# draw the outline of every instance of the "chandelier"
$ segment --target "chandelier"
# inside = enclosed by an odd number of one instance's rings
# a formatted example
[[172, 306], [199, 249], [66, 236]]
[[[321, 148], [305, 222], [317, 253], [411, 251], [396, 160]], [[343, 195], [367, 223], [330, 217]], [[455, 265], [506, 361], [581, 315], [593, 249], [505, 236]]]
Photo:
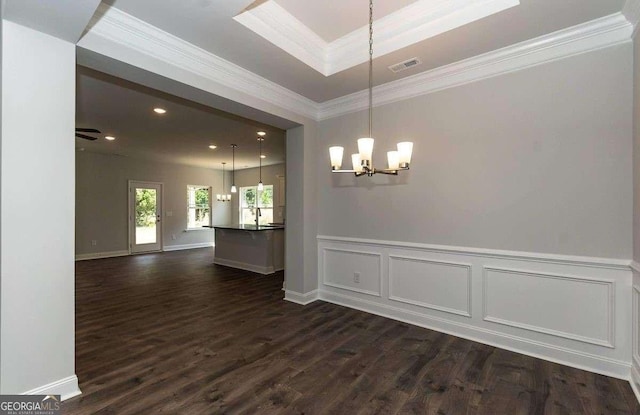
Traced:
[[351, 155], [353, 168], [350, 170], [341, 170], [344, 148], [340, 146], [333, 146], [329, 148], [332, 172], [337, 173], [355, 173], [355, 177], [364, 175], [371, 176], [377, 173], [392, 175], [397, 175], [399, 170], [409, 170], [413, 146], [413, 142], [401, 142], [397, 144], [397, 150], [387, 152], [387, 169], [376, 169], [373, 165], [372, 157], [374, 142], [372, 135], [373, 91], [373, 0], [370, 0], [369, 5], [369, 86], [368, 90], [369, 94], [369, 137], [357, 139], [358, 151], [359, 152]]
[[[217, 201], [226, 202], [231, 201], [231, 194], [217, 194], [216, 197]], [[225, 190], [225, 173], [224, 175], [226, 162], [222, 162], [222, 166], [223, 166], [222, 170], [223, 184], [223, 193]]]

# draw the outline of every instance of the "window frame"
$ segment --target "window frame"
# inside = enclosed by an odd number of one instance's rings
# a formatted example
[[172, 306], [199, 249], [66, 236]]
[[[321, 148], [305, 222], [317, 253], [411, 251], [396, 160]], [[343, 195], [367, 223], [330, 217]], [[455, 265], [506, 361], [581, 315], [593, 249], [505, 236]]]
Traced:
[[[254, 189], [256, 193], [256, 198], [260, 197], [261, 193], [265, 191], [258, 191], [256, 186], [241, 186], [238, 193], [239, 195], [238, 204], [239, 208], [238, 215], [239, 213], [238, 222], [239, 225], [255, 225], [255, 219], [248, 223], [243, 222], [244, 215], [243, 214], [243, 210], [252, 208], [243, 206], [244, 196], [245, 189]], [[274, 185], [270, 184], [264, 184], [264, 188], [271, 188], [272, 198], [272, 202], [270, 207], [259, 206], [263, 215], [265, 211], [271, 211], [271, 217], [273, 221], [273, 216], [275, 204], [274, 195]]]
[[[212, 186], [204, 185], [193, 185], [187, 184], [187, 200], [186, 202], [187, 206], [186, 211], [187, 217], [186, 230], [199, 230], [208, 227], [212, 226], [213, 205], [212, 196]], [[190, 202], [190, 192], [192, 188], [197, 190], [200, 189], [206, 189], [208, 194], [208, 203], [206, 207], [208, 208], [209, 217], [208, 224], [204, 224], [198, 227], [191, 227], [190, 220], [190, 213], [191, 209], [203, 208], [194, 202], [193, 207]], [[194, 195], [195, 198], [195, 192]]]

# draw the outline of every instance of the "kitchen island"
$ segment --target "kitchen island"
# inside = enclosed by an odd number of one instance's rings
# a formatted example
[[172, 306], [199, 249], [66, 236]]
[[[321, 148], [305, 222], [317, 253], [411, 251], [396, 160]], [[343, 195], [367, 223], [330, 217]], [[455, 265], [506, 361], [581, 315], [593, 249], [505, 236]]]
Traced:
[[284, 269], [284, 226], [278, 225], [231, 225], [227, 226], [214, 226], [215, 236], [214, 263], [267, 275]]

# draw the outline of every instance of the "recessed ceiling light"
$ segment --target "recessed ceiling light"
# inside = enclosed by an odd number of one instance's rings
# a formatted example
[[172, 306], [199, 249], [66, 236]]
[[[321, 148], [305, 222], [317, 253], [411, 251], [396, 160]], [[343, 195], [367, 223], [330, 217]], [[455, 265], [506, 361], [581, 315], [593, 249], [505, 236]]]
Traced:
[[257, 135], [262, 136], [260, 137], [264, 137], [266, 134], [267, 133], [263, 131], [259, 131], [258, 133], [257, 131]]
[[261, 159], [265, 159], [266, 157], [266, 155], [262, 154], [264, 155], [260, 155], [260, 157]]
[[112, 141], [116, 139], [114, 136], [105, 136], [105, 139], [109, 141]]
[[214, 145], [209, 145], [209, 148], [211, 149], [215, 149], [218, 147]]
[[155, 107], [153, 111], [158, 114], [165, 114], [167, 111], [165, 109], [157, 107], [156, 109]]

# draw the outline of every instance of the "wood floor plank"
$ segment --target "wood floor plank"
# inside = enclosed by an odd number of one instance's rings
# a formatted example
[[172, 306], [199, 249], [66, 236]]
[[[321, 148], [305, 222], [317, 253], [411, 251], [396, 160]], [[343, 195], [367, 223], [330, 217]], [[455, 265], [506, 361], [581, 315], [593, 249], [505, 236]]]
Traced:
[[211, 248], [77, 262], [76, 267], [76, 368], [83, 394], [63, 403], [64, 414], [303, 414], [432, 414], [436, 415], [567, 414], [640, 414], [640, 406], [627, 382], [563, 366], [320, 301], [304, 307], [283, 301], [283, 272], [265, 276], [214, 265]]

